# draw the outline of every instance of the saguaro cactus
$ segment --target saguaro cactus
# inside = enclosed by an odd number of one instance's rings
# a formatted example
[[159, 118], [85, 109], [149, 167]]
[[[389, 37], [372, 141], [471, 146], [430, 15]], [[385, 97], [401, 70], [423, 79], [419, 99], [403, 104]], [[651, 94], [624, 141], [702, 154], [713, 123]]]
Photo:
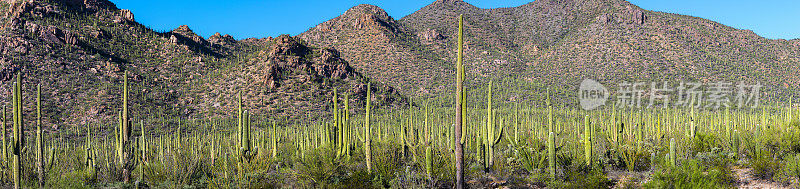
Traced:
[[672, 138], [670, 139], [669, 148], [669, 162], [671, 166], [676, 166], [677, 162], [675, 140], [676, 139]]
[[503, 135], [503, 129], [502, 118], [501, 121], [499, 132], [496, 132], [496, 129], [494, 125], [494, 120], [492, 108], [492, 80], [489, 83], [488, 95], [487, 112], [487, 121], [485, 129], [482, 131], [484, 132], [482, 137], [484, 140], [483, 142], [485, 146], [486, 152], [484, 160], [484, 172], [491, 172], [491, 166], [493, 166], [493, 157], [494, 149], [495, 145], [499, 143]]
[[463, 152], [463, 145], [462, 130], [465, 124], [464, 120], [466, 109], [466, 97], [463, 83], [465, 78], [463, 60], [463, 15], [459, 15], [458, 41], [457, 68], [456, 91], [457, 95], [456, 116], [456, 121], [454, 135], [455, 144], [456, 166], [456, 188], [460, 189], [464, 187]]
[[95, 179], [96, 177], [96, 157], [91, 138], [94, 136], [91, 133], [91, 129], [89, 125], [87, 125], [86, 145], [85, 148], [85, 165], [89, 171], [91, 176], [90, 175], [91, 179]]
[[[2, 136], [2, 156], [3, 162], [2, 166], [7, 167], [9, 167], [8, 158], [9, 160], [8, 151], [8, 145], [6, 136], [7, 128], [6, 122], [7, 122], [6, 110], [6, 106], [4, 104], [3, 108], [2, 117], [2, 132], [1, 130]], [[0, 173], [0, 176], [1, 174], [4, 179], [5, 177], [5, 173]]]
[[277, 150], [278, 146], [277, 143], [279, 135], [278, 135], [276, 123], [274, 122], [273, 121], [272, 127], [270, 131], [271, 137], [272, 153], [272, 158], [275, 159], [277, 158]]
[[432, 158], [433, 158], [432, 155], [431, 146], [429, 145], [425, 147], [425, 170], [429, 180], [432, 179]]
[[584, 126], [584, 130], [585, 128], [584, 135], [584, 143], [585, 157], [587, 166], [591, 167], [592, 157], [593, 145], [592, 147], [593, 142], [592, 138], [593, 132], [593, 128], [589, 120], [589, 115], [585, 115]]
[[123, 155], [122, 161], [123, 171], [122, 169], [123, 181], [125, 183], [130, 183], [131, 171], [133, 167], [132, 156], [133, 154], [131, 150], [130, 142], [131, 132], [129, 115], [128, 104], [128, 84], [127, 71], [125, 71], [123, 79], [123, 100], [121, 117], [120, 121], [121, 129], [121, 148], [123, 151], [122, 155]]
[[371, 131], [370, 122], [371, 96], [371, 83], [367, 83], [367, 91], [365, 111], [365, 118], [364, 135], [363, 140], [365, 148], [365, 157], [368, 173], [371, 173], [372, 166], [371, 161]]
[[553, 132], [550, 132], [548, 138], [547, 144], [548, 150], [548, 161], [549, 165], [548, 169], [552, 180], [555, 180], [556, 176], [555, 149], [555, 136]]
[[36, 98], [37, 110], [36, 143], [37, 150], [36, 151], [37, 164], [38, 178], [38, 183], [40, 188], [44, 187], [44, 157], [43, 141], [41, 115], [41, 86], [40, 83], [37, 87], [37, 93]]
[[13, 176], [14, 188], [21, 188], [21, 175], [23, 172], [23, 159], [23, 147], [25, 146], [24, 131], [24, 124], [22, 110], [22, 78], [21, 73], [18, 72], [14, 86], [13, 91], [13, 115], [14, 119], [13, 138], [12, 144], [13, 148]]

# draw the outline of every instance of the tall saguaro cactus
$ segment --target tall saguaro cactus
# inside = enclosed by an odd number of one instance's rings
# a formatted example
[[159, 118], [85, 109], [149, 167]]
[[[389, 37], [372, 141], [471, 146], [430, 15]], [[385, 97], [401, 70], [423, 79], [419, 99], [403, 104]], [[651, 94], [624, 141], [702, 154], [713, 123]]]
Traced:
[[489, 83], [488, 95], [487, 112], [487, 123], [482, 135], [484, 146], [485, 144], [486, 153], [484, 156], [484, 172], [491, 172], [491, 166], [493, 166], [493, 157], [494, 149], [495, 145], [501, 141], [503, 130], [502, 119], [499, 132], [494, 132], [497, 130], [494, 125], [494, 120], [492, 108], [492, 80]]
[[584, 130], [585, 128], [584, 137], [584, 143], [585, 157], [587, 166], [591, 167], [593, 146], [592, 147], [593, 142], [592, 137], [593, 133], [593, 129], [589, 120], [589, 115], [585, 115], [584, 126]]
[[39, 188], [44, 188], [44, 173], [45, 175], [44, 166], [44, 155], [43, 142], [42, 127], [41, 116], [42, 118], [41, 111], [41, 86], [40, 83], [37, 87], [36, 103], [37, 107], [36, 134], [36, 148], [37, 146], [36, 152]]
[[456, 122], [454, 134], [454, 138], [456, 145], [455, 151], [456, 159], [456, 188], [459, 189], [463, 188], [464, 184], [463, 155], [463, 146], [462, 129], [465, 124], [464, 120], [466, 109], [466, 98], [463, 84], [465, 78], [463, 60], [463, 15], [459, 15], [458, 42], [457, 67], [456, 91], [457, 95], [456, 116]]
[[[6, 167], [10, 166], [8, 162], [9, 157], [8, 150], [8, 145], [6, 136], [7, 126], [6, 106], [3, 106], [2, 113], [2, 141], [2, 156], [3, 162], [2, 166]], [[5, 173], [0, 173], [4, 179], [5, 175], [6, 177]]]
[[123, 151], [122, 165], [123, 167], [122, 173], [123, 177], [123, 182], [129, 183], [131, 175], [132, 163], [131, 159], [132, 153], [130, 145], [131, 130], [130, 125], [129, 113], [128, 108], [128, 85], [127, 70], [123, 77], [123, 93], [122, 91], [123, 98], [121, 118], [120, 120], [121, 130], [121, 137], [120, 139], [122, 144], [121, 148]]
[[21, 188], [21, 175], [23, 172], [23, 147], [25, 146], [24, 131], [23, 132], [24, 126], [22, 110], [22, 79], [21, 73], [18, 72], [15, 84], [13, 90], [13, 115], [14, 119], [13, 138], [12, 144], [13, 148], [13, 176], [14, 188]]
[[368, 83], [367, 86], [366, 106], [365, 109], [365, 126], [364, 128], [365, 132], [364, 139], [365, 153], [365, 157], [368, 173], [371, 173], [372, 166], [371, 161], [371, 131], [370, 122], [371, 96], [371, 83]]
[[547, 140], [548, 156], [548, 160], [549, 166], [548, 168], [551, 179], [554, 180], [556, 179], [556, 174], [555, 147], [555, 137], [553, 132], [549, 132], [548, 138]]

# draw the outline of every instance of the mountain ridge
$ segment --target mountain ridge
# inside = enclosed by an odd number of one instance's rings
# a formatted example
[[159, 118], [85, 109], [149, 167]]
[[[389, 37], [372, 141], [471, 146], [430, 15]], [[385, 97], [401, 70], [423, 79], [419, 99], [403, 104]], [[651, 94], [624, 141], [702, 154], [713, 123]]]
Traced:
[[[356, 57], [363, 54], [369, 54], [369, 59], [352, 58], [354, 67], [367, 75], [385, 75], [376, 79], [401, 87], [406, 93], [413, 94], [428, 92], [432, 94], [447, 93], [448, 87], [436, 87], [451, 83], [453, 73], [447, 70], [455, 59], [455, 35], [456, 17], [462, 13], [465, 17], [465, 61], [469, 80], [476, 84], [491, 79], [513, 77], [525, 82], [549, 85], [577, 84], [582, 78], [595, 78], [606, 84], [632, 79], [648, 81], [665, 80], [670, 82], [687, 81], [709, 82], [721, 80], [765, 84], [767, 98], [787, 100], [784, 96], [795, 94], [799, 78], [791, 73], [800, 71], [797, 67], [799, 51], [796, 40], [774, 40], [761, 37], [749, 30], [738, 29], [698, 17], [646, 10], [624, 0], [539, 0], [515, 7], [482, 9], [459, 0], [438, 0], [394, 22], [399, 32], [395, 34], [408, 36], [403, 43], [417, 44], [414, 50], [399, 48], [381, 48], [385, 55], [374, 55], [365, 52], [361, 41], [369, 41], [373, 47], [396, 46], [402, 43], [389, 40], [375, 40], [374, 36], [354, 35], [359, 29], [341, 27], [336, 32], [318, 33], [319, 25], [297, 36], [313, 44], [341, 49], [344, 57]], [[413, 85], [423, 85], [424, 89], [410, 90], [405, 78], [435, 78], [439, 81], [409, 82]], [[375, 65], [370, 66], [403, 71], [391, 73], [367, 67], [365, 61]], [[416, 69], [434, 64], [442, 69]], [[419, 52], [431, 52], [440, 56], [431, 58]], [[335, 18], [323, 23], [334, 26], [339, 20]], [[341, 39], [334, 43], [324, 41], [331, 38]], [[574, 85], [564, 87], [575, 89]], [[544, 90], [531, 90], [538, 93]]]
[[[48, 125], [75, 125], [107, 123], [114, 120], [121, 105], [121, 85], [123, 73], [127, 72], [130, 82], [131, 108], [135, 119], [166, 117], [191, 118], [217, 118], [234, 116], [238, 92], [244, 93], [244, 105], [257, 117], [278, 122], [305, 120], [309, 121], [328, 116], [335, 90], [340, 90], [339, 100], [343, 102], [346, 93], [350, 95], [351, 110], [360, 110], [366, 97], [366, 83], [371, 81], [375, 107], [394, 107], [406, 105], [405, 99], [391, 86], [375, 81], [353, 70], [335, 49], [309, 46], [290, 36], [271, 38], [235, 40], [232, 36], [217, 34], [206, 39], [195, 34], [186, 24], [166, 32], [157, 32], [138, 23], [130, 11], [118, 8], [108, 0], [56, 0], [52, 1], [0, 1], [0, 25], [0, 50], [5, 54], [0, 60], [0, 90], [9, 89], [13, 76], [20, 72], [23, 77], [24, 94], [32, 94], [36, 85], [41, 85], [43, 90], [44, 123]], [[26, 112], [34, 106], [32, 98], [25, 97]], [[0, 102], [8, 102], [10, 96], [0, 96]], [[165, 126], [176, 123], [157, 123]]]

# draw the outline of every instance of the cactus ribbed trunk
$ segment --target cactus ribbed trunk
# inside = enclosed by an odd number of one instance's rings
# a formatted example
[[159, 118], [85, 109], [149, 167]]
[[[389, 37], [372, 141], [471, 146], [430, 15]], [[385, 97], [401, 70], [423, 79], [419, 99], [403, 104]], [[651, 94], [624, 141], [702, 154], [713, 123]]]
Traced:
[[669, 161], [671, 166], [676, 166], [677, 162], [676, 151], [676, 146], [675, 139], [673, 138], [670, 139], [669, 148]]
[[[8, 167], [9, 167], [8, 161], [9, 157], [8, 153], [8, 149], [7, 136], [6, 138], [7, 132], [7, 123], [6, 106], [3, 106], [2, 119], [2, 147], [2, 153], [3, 165], [1, 166]], [[2, 173], [2, 178], [5, 179], [5, 173]]]
[[24, 131], [24, 124], [22, 110], [22, 86], [21, 73], [18, 72], [15, 85], [13, 91], [13, 106], [14, 110], [13, 114], [14, 118], [13, 143], [13, 176], [14, 188], [21, 188], [21, 184], [22, 174], [24, 169], [23, 165], [23, 147], [25, 146]]
[[463, 84], [464, 80], [463, 53], [463, 15], [459, 15], [458, 44], [457, 67], [456, 91], [457, 95], [456, 116], [456, 121], [454, 134], [456, 162], [456, 188], [460, 189], [464, 187], [463, 153], [462, 128], [464, 124], [465, 101], [465, 97]]
[[555, 180], [556, 178], [555, 148], [555, 137], [553, 132], [550, 132], [548, 136], [547, 147], [548, 145], [548, 160], [549, 166], [548, 168], [551, 180]]
[[585, 130], [584, 135], [584, 143], [585, 157], [587, 166], [591, 167], [593, 146], [592, 145], [592, 140], [593, 130], [591, 124], [589, 120], [589, 116], [587, 115], [585, 116], [584, 125]]
[[277, 157], [277, 148], [278, 148], [277, 144], [278, 136], [276, 124], [277, 123], [273, 122], [271, 132], [272, 136], [271, 136], [272, 154], [271, 154], [273, 159], [276, 159]]
[[365, 142], [364, 147], [365, 145], [365, 157], [368, 173], [371, 173], [372, 168], [371, 157], [371, 133], [370, 120], [371, 98], [371, 83], [368, 83], [367, 86], [366, 106], [365, 109], [366, 114], [365, 115], [365, 134], [364, 138]]
[[37, 122], [36, 133], [36, 148], [37, 146], [36, 153], [37, 162], [38, 180], [39, 188], [44, 188], [44, 174], [45, 176], [44, 167], [44, 153], [42, 129], [41, 114], [41, 85], [37, 85], [37, 94], [36, 98], [37, 110], [37, 119], [36, 124]]
[[131, 152], [128, 149], [131, 147], [129, 146], [131, 133], [128, 106], [128, 85], [127, 72], [125, 71], [123, 79], [123, 99], [121, 121], [123, 122], [121, 123], [122, 127], [121, 130], [122, 134], [121, 138], [123, 154], [122, 164], [123, 166], [122, 174], [124, 183], [129, 183], [131, 176], [131, 161], [129, 157]]

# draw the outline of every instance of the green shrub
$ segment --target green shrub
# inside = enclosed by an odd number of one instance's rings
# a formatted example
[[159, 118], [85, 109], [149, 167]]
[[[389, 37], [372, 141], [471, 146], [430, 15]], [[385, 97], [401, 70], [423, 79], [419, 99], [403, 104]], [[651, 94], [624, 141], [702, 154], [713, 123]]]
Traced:
[[783, 165], [778, 172], [774, 177], [773, 180], [780, 182], [784, 184], [788, 184], [792, 182], [798, 182], [798, 179], [800, 179], [800, 153], [794, 153], [788, 155], [783, 158], [781, 165]]
[[680, 167], [665, 166], [667, 165], [661, 166], [661, 170], [654, 171], [651, 180], [643, 185], [644, 188], [731, 188], [735, 182], [735, 179], [730, 169], [726, 166], [704, 166], [702, 162], [698, 160], [692, 159], [682, 162]]
[[774, 157], [771, 153], [767, 152], [757, 152], [749, 161], [749, 166], [752, 170], [753, 176], [758, 178], [771, 180], [775, 174], [780, 168], [780, 164]]

